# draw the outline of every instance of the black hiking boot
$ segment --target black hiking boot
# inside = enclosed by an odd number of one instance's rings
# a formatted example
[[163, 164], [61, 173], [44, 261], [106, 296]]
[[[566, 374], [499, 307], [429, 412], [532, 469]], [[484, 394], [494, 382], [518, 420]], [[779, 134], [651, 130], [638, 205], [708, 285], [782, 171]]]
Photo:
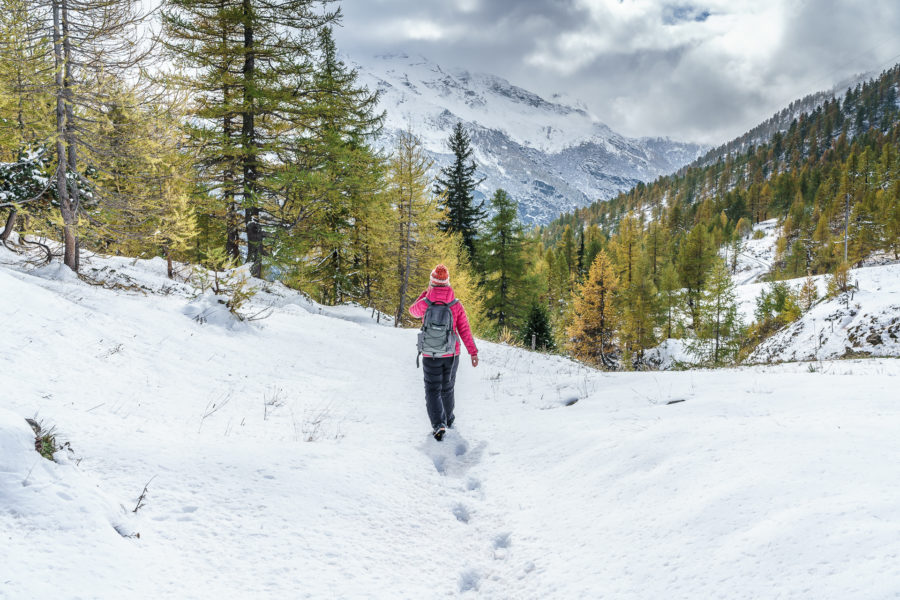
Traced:
[[437, 441], [441, 441], [444, 436], [446, 432], [446, 427], [442, 424], [434, 428], [433, 436]]
[[447, 421], [447, 427], [448, 429], [452, 429], [453, 428], [453, 424], [455, 420], [455, 416], [450, 416]]

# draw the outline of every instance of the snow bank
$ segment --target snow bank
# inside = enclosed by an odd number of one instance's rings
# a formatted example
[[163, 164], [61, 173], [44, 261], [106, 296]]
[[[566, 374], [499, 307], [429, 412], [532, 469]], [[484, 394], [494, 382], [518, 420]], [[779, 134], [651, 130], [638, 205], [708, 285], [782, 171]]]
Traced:
[[[763, 275], [769, 272], [775, 259], [775, 250], [779, 232], [777, 219], [770, 219], [754, 225], [750, 234], [742, 240], [737, 260], [737, 267], [733, 277], [736, 285], [740, 286], [755, 282]], [[730, 255], [732, 248], [728, 245], [723, 251], [730, 264]]]
[[690, 351], [688, 347], [689, 340], [671, 338], [664, 341], [657, 346], [645, 352], [645, 360], [650, 367], [660, 370], [666, 370], [690, 365], [697, 362], [695, 356]]
[[[88, 590], [98, 589], [91, 578], [100, 572], [111, 575], [102, 564], [111, 556], [131, 551], [129, 536], [137, 536], [134, 517], [124, 506], [107, 495], [96, 480], [79, 470], [63, 450], [56, 453], [55, 462], [42, 457], [35, 449], [35, 435], [23, 417], [0, 407], [0, 532], [4, 533], [3, 560], [0, 569], [0, 596], [11, 598], [42, 597], [76, 597]], [[107, 589], [137, 592], [148, 583], [136, 572], [131, 584], [124, 587], [110, 585]], [[128, 557], [115, 560], [118, 565], [129, 565]]]
[[[850, 270], [850, 280], [858, 287], [853, 291], [836, 298], [821, 301], [797, 321], [765, 341], [748, 359], [749, 363], [820, 360], [851, 356], [900, 357], [900, 264]], [[825, 290], [825, 277], [816, 277], [821, 294]], [[792, 280], [795, 287], [801, 284], [803, 280]]]

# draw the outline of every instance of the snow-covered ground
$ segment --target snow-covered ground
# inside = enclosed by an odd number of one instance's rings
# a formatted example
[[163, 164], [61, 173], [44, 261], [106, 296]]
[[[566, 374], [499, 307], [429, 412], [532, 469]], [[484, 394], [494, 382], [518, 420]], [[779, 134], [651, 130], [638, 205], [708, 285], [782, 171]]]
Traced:
[[[824, 300], [827, 276], [813, 277], [822, 299], [798, 320], [765, 341], [749, 358], [750, 362], [759, 363], [785, 361], [816, 360], [858, 355], [889, 357], [900, 357], [900, 264], [852, 269], [848, 278], [854, 287], [850, 293]], [[799, 289], [804, 279], [788, 281], [793, 288]]]
[[[415, 367], [414, 332], [375, 324], [361, 308], [324, 309], [280, 287], [260, 295], [257, 308], [273, 307], [269, 318], [232, 328], [222, 319], [191, 320], [186, 286], [167, 281], [163, 262], [93, 258], [88, 271], [128, 289], [109, 290], [80, 281], [58, 266], [28, 271], [0, 248], [0, 311], [4, 317], [0, 366], [0, 598], [561, 598], [749, 598], [884, 599], [900, 597], [900, 408], [895, 391], [900, 361], [884, 359], [795, 364], [730, 370], [602, 374], [563, 359], [482, 342], [480, 367], [461, 365], [457, 386], [458, 428], [441, 444], [428, 437], [420, 373]], [[35, 416], [72, 445], [57, 465], [38, 456], [26, 418]], [[145, 505], [133, 512], [146, 485]]]
[[[775, 251], [777, 239], [779, 235], [778, 223], [777, 219], [771, 219], [754, 225], [751, 233], [742, 242], [738, 256], [737, 267], [734, 276], [735, 284], [739, 286], [755, 282], [763, 275], [769, 272], [775, 259]], [[731, 252], [732, 248], [727, 246], [727, 251]], [[725, 256], [730, 261], [731, 257]]]

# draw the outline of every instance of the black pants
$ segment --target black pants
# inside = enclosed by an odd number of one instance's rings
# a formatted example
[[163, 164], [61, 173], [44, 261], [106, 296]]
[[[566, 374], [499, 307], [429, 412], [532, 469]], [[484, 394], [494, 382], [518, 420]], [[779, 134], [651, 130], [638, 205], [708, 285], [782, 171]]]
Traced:
[[452, 357], [441, 357], [437, 358], [423, 357], [422, 363], [424, 376], [427, 412], [433, 428], [442, 425], [446, 425], [452, 420], [454, 412], [454, 390], [455, 380], [459, 359], [459, 355]]

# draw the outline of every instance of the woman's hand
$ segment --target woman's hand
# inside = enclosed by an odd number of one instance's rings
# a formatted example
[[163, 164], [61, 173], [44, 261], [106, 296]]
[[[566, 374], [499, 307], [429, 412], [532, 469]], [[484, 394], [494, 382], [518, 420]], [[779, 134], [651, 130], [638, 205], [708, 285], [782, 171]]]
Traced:
[[479, 360], [477, 354], [475, 355], [471, 355], [471, 363], [473, 367], [477, 367], [479, 362]]

